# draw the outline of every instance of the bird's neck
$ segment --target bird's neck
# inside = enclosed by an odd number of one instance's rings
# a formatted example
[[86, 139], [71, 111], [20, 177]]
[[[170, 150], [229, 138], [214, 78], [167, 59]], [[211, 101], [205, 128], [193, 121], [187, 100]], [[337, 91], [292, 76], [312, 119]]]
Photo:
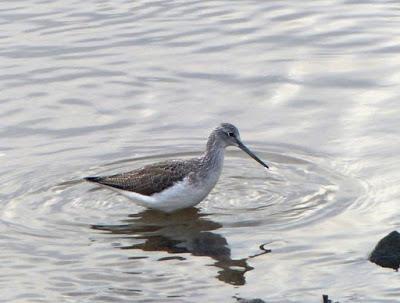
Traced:
[[206, 149], [206, 150], [202, 157], [202, 160], [206, 167], [211, 168], [209, 169], [215, 168], [213, 169], [217, 168], [221, 169], [223, 164], [225, 148], [225, 146], [217, 137], [213, 132], [209, 137], [207, 142]]

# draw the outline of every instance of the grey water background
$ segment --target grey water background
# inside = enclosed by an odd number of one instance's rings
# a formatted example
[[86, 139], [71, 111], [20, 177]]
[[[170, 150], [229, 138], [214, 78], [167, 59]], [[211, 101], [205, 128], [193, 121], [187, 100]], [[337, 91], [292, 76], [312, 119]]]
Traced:
[[[47, 1], [5, 1], [0, 2], [0, 232], [0, 302], [236, 302], [235, 297], [260, 298], [268, 302], [320, 302], [323, 292], [341, 302], [400, 302], [399, 273], [368, 263], [368, 254], [381, 237], [400, 226], [399, 198], [400, 142], [400, 3], [396, 1], [164, 1]], [[239, 127], [243, 140], [272, 167], [268, 172], [235, 148], [228, 151], [223, 176], [211, 195], [197, 207], [169, 216], [143, 209], [113, 192], [102, 190], [80, 181], [83, 176], [125, 171], [162, 159], [193, 156], [202, 152], [208, 132], [220, 122], [232, 122]]]

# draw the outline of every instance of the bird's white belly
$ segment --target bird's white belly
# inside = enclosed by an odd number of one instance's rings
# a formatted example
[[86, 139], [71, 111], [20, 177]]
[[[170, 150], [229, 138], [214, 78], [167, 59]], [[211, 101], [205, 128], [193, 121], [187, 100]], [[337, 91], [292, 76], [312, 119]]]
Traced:
[[160, 210], [166, 212], [172, 212], [176, 210], [185, 208], [192, 207], [201, 202], [209, 193], [212, 190], [219, 178], [219, 173], [217, 174], [213, 174], [199, 182], [193, 183], [187, 178], [160, 192], [149, 196], [142, 195], [137, 193], [121, 190], [116, 190], [121, 194], [131, 199], [139, 205], [146, 207]]
[[168, 212], [184, 208], [191, 207], [199, 203], [206, 197], [213, 187], [207, 184], [191, 184], [188, 180], [184, 179], [184, 180], [175, 184], [171, 187], [159, 193], [152, 195], [155, 201], [153, 207], [164, 211]]

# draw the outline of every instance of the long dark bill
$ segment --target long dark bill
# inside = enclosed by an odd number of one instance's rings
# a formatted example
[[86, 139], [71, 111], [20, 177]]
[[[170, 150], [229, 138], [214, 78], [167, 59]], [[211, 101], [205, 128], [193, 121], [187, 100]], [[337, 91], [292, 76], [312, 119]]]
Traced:
[[241, 141], [237, 140], [238, 146], [241, 149], [245, 152], [251, 157], [266, 168], [269, 169], [268, 165], [266, 164], [260, 159], [244, 145]]

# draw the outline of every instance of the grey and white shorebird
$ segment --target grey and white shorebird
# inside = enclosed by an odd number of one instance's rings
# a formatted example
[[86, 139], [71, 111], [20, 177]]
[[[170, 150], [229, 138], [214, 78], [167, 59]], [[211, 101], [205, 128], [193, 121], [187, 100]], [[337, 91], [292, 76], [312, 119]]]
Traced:
[[92, 177], [86, 177], [85, 180], [92, 182], [118, 192], [123, 195], [132, 200], [137, 204], [144, 207], [155, 209], [165, 212], [172, 212], [181, 209], [195, 206], [203, 200], [215, 186], [220, 176], [223, 166], [225, 148], [229, 146], [237, 146], [267, 169], [269, 167], [253, 153], [242, 143], [238, 129], [234, 125], [227, 123], [222, 123], [212, 131], [208, 138], [205, 151], [201, 156], [189, 159], [171, 160], [148, 165], [142, 168], [128, 172], [108, 176]]

